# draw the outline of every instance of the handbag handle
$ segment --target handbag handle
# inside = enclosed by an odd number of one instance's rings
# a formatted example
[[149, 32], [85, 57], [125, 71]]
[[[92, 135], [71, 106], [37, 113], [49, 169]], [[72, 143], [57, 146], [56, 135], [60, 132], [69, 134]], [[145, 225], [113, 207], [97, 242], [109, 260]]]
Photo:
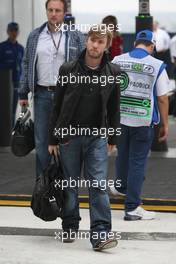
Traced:
[[29, 108], [25, 106], [27, 105], [23, 105], [22, 107], [21, 105], [21, 112], [19, 118], [20, 116], [20, 121], [22, 124], [26, 122], [27, 119], [28, 121], [28, 119], [31, 115], [31, 113], [29, 109], [27, 109]]
[[60, 170], [63, 174], [63, 168], [61, 160], [60, 155], [56, 156], [53, 154], [52, 153], [50, 163], [52, 163], [52, 162], [56, 164], [57, 166], [57, 168], [58, 166]]
[[21, 106], [21, 113], [26, 113], [26, 112], [28, 108], [25, 104]]
[[60, 155], [55, 156], [54, 154], [50, 155], [52, 156], [51, 159], [51, 163], [53, 160], [55, 164], [56, 163], [58, 166], [62, 164], [61, 163]]

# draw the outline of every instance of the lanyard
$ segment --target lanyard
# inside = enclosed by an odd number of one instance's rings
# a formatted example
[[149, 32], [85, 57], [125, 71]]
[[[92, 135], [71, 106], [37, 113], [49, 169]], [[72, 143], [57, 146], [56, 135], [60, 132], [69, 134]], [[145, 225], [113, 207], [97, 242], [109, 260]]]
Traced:
[[62, 36], [62, 31], [60, 31], [60, 37], [58, 43], [58, 44], [57, 46], [52, 33], [50, 33], [52, 41], [56, 50], [56, 52], [55, 56], [57, 56], [60, 45]]

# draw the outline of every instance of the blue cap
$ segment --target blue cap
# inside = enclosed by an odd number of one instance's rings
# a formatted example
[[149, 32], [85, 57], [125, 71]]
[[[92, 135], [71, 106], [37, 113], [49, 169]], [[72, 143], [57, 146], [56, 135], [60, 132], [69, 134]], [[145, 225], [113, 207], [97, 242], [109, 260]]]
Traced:
[[19, 26], [18, 23], [14, 22], [12, 22], [8, 24], [7, 29], [9, 31], [14, 31], [12, 30], [17, 31], [19, 30]]
[[156, 44], [156, 40], [154, 36], [154, 33], [152, 31], [148, 30], [144, 30], [139, 32], [138, 33], [136, 36], [136, 41], [139, 40], [145, 40], [150, 42], [155, 45]]

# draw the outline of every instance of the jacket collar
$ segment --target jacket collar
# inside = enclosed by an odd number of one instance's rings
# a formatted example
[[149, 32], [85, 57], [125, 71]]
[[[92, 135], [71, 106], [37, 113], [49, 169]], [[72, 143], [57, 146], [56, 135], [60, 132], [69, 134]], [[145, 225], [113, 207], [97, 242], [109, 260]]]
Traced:
[[46, 22], [43, 24], [42, 25], [39, 29], [39, 33], [41, 33], [45, 28], [47, 24], [47, 22]]
[[17, 39], [15, 43], [11, 42], [9, 38], [5, 41], [8, 43], [13, 45], [17, 45], [18, 43], [18, 42]]
[[150, 55], [147, 50], [146, 50], [142, 48], [135, 48], [130, 52], [129, 53], [129, 54], [131, 57], [138, 58], [140, 59], [145, 57], [149, 55]]

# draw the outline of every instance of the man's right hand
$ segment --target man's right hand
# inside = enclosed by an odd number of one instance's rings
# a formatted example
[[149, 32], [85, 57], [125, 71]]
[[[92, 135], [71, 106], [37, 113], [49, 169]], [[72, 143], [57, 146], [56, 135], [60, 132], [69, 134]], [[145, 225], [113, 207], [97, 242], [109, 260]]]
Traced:
[[21, 107], [24, 106], [28, 107], [29, 105], [27, 98], [26, 100], [19, 100], [19, 103]]

